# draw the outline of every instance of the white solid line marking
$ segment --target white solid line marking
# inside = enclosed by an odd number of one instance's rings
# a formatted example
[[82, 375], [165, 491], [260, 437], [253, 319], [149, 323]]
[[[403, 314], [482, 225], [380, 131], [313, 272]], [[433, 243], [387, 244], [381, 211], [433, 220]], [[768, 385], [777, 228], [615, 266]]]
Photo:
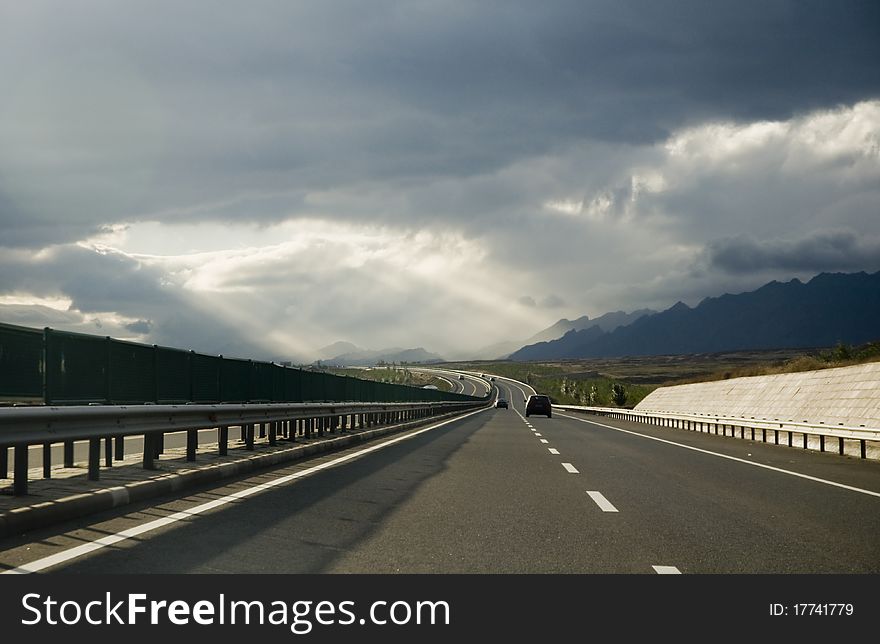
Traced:
[[587, 491], [587, 493], [598, 506], [605, 512], [619, 512], [604, 496], [601, 492], [595, 491]]
[[562, 466], [570, 473], [577, 474], [580, 472], [570, 463], [562, 463]]
[[559, 455], [559, 451], [557, 449], [553, 448], [548, 448], [548, 449], [550, 453], [555, 455]]
[[575, 417], [559, 414], [560, 416], [581, 422], [587, 423], [652, 440], [698, 452], [773, 471], [840, 488], [873, 496], [880, 497], [880, 493], [800, 473], [755, 462], [736, 457], [715, 452], [644, 434]]
[[297, 479], [304, 477], [346, 462], [448, 424], [488, 410], [484, 408], [413, 432], [340, 457], [327, 462], [244, 489], [234, 493], [170, 515], [149, 522], [118, 533], [109, 535], [88, 543], [31, 562], [14, 569], [0, 572], [0, 574], [24, 574], [36, 572], [71, 560], [100, 549], [182, 520], [190, 519], [211, 509], [222, 506]]
[[546, 444], [547, 444], [550, 442], [546, 439], [540, 438], [542, 439], [539, 439], [541, 443]]
[[659, 566], [655, 565], [651, 567], [653, 568], [657, 574], [682, 574], [678, 568], [674, 566]]

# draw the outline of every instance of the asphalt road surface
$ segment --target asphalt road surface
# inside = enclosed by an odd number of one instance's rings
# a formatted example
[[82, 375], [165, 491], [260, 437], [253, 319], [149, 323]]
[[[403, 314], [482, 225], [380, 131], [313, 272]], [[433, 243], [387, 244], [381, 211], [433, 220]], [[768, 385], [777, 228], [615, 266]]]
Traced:
[[0, 542], [0, 567], [75, 573], [311, 573], [315, 572], [494, 573], [880, 573], [880, 464], [847, 457], [555, 411], [553, 417], [523, 416], [524, 390], [499, 378], [499, 393], [513, 403], [511, 409], [487, 409], [452, 421], [272, 470], [224, 485], [84, 519]]

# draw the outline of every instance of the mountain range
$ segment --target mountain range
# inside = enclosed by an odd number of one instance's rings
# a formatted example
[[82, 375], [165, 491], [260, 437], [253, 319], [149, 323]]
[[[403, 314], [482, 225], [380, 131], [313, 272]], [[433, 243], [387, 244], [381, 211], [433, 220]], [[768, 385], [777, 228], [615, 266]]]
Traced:
[[872, 274], [862, 272], [850, 274], [823, 273], [804, 283], [796, 279], [783, 283], [773, 281], [754, 291], [706, 298], [693, 308], [681, 302], [662, 312], [642, 316], [630, 324], [609, 331], [596, 324], [580, 329], [571, 329], [558, 339], [537, 342], [523, 347], [510, 355], [511, 360], [534, 360], [700, 353], [739, 350], [828, 347], [840, 342], [857, 344], [880, 339], [880, 272]]
[[574, 320], [562, 319], [525, 340], [500, 342], [483, 348], [476, 352], [475, 359], [505, 359], [522, 347], [538, 343], [546, 343], [561, 338], [568, 332], [584, 330], [594, 326], [609, 333], [619, 327], [627, 325], [646, 315], [656, 313], [650, 309], [641, 309], [628, 313], [620, 311], [607, 313], [592, 319], [587, 314]]

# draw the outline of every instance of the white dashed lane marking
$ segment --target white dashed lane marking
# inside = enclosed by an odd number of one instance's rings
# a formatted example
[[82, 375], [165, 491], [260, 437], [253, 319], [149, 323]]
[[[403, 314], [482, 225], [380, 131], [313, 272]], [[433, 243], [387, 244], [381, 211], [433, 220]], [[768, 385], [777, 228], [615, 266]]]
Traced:
[[570, 473], [577, 474], [580, 472], [570, 463], [562, 463], [562, 466]]
[[655, 565], [651, 567], [653, 568], [657, 574], [682, 574], [678, 568], [674, 566], [661, 566]]
[[541, 438], [540, 441], [541, 443], [545, 444], [549, 443], [549, 441], [545, 439]]
[[615, 506], [612, 505], [604, 496], [601, 492], [595, 491], [587, 491], [587, 493], [592, 499], [600, 508], [604, 512], [618, 512]]
[[559, 455], [559, 451], [557, 449], [553, 448], [548, 448], [550, 453], [555, 455]]

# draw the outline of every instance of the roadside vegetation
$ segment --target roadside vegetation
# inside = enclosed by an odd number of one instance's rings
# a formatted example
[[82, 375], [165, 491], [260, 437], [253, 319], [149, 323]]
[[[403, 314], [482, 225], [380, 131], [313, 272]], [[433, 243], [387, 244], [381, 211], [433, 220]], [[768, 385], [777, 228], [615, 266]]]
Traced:
[[753, 376], [790, 373], [849, 366], [871, 362], [880, 361], [880, 340], [863, 345], [855, 346], [840, 343], [833, 348], [806, 353], [783, 361], [777, 361], [764, 364], [756, 364], [712, 372], [702, 377], [683, 380], [674, 384], [698, 382]]
[[791, 349], [666, 356], [648, 356], [541, 362], [483, 361], [447, 363], [443, 367], [496, 374], [528, 383], [540, 393], [547, 395], [556, 403], [611, 407], [634, 407], [656, 387], [750, 376], [797, 372], [854, 365], [880, 360], [880, 341], [858, 346], [839, 344], [834, 347], [813, 350]]

